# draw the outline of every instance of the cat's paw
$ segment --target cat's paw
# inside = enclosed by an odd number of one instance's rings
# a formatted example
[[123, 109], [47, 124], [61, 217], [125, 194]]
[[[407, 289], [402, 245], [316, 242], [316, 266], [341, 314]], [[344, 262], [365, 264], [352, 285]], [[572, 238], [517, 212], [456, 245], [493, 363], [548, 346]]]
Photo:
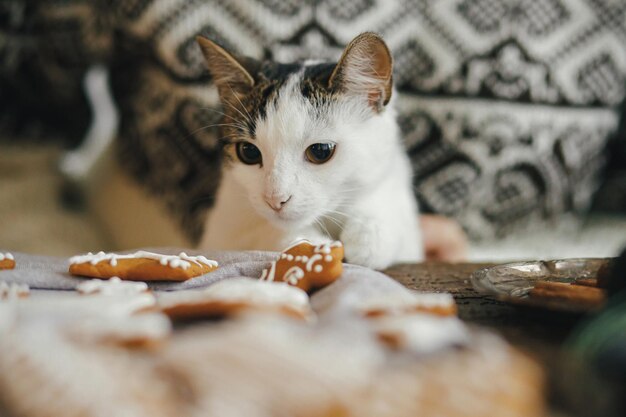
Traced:
[[341, 236], [341, 239], [344, 245], [345, 257], [347, 262], [364, 266], [375, 269], [383, 269], [391, 265], [394, 259], [393, 241], [385, 234], [383, 230], [370, 222], [363, 221], [361, 222], [350, 222], [345, 226]]

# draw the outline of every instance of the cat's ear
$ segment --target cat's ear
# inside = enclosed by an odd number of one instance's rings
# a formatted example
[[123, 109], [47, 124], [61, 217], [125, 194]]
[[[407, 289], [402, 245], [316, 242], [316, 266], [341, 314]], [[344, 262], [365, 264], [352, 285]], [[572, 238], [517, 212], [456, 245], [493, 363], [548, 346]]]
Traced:
[[214, 42], [201, 36], [197, 36], [196, 40], [201, 49], [206, 61], [208, 69], [214, 81], [218, 88], [221, 99], [226, 100], [235, 95], [239, 99], [250, 91], [255, 83], [254, 77], [252, 76], [247, 68], [254, 66], [255, 62], [252, 59], [236, 57]]
[[366, 32], [353, 39], [345, 49], [329, 80], [329, 88], [339, 88], [350, 94], [360, 95], [368, 100], [368, 104], [377, 111], [381, 111], [391, 98], [392, 86], [392, 56], [387, 46], [381, 37], [374, 33]]

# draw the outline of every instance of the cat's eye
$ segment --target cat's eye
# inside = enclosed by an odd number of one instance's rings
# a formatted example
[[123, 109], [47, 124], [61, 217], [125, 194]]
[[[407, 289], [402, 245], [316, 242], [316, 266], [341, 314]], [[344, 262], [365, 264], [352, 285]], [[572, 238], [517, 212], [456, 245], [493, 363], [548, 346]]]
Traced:
[[307, 160], [315, 164], [322, 164], [326, 162], [331, 159], [334, 153], [335, 149], [335, 143], [316, 143], [311, 145], [306, 149], [305, 154]]
[[262, 156], [260, 150], [256, 146], [249, 142], [238, 142], [236, 145], [236, 150], [238, 158], [245, 164], [251, 165], [260, 164], [262, 161]]

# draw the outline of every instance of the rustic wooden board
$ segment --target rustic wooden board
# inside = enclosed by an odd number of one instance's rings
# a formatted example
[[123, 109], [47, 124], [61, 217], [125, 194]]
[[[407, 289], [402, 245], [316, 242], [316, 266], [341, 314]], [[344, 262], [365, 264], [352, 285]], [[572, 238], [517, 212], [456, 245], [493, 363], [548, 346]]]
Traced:
[[388, 275], [409, 288], [421, 291], [444, 292], [450, 292], [456, 300], [459, 310], [459, 317], [469, 323], [478, 324], [493, 328], [502, 334], [514, 344], [532, 347], [534, 339], [539, 338], [540, 345], [560, 345], [581, 317], [542, 310], [525, 309], [501, 302], [479, 293], [474, 290], [470, 280], [472, 273], [482, 268], [490, 267], [496, 264], [485, 264], [467, 263], [451, 264], [436, 262], [428, 262], [421, 264], [403, 264], [394, 266], [384, 271]]

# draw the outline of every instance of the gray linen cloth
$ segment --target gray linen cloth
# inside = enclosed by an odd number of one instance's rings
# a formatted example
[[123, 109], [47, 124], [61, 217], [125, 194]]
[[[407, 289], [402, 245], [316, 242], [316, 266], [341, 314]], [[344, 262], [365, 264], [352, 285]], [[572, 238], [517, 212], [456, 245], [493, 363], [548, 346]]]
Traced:
[[[263, 270], [280, 255], [276, 252], [247, 251], [243, 252], [231, 252], [184, 250], [173, 248], [148, 248], [143, 250], [164, 254], [177, 254], [183, 251], [190, 255], [201, 254], [219, 263], [219, 269], [183, 282], [146, 282], [151, 289], [157, 291], [169, 291], [186, 289], [203, 288], [223, 279], [238, 277], [259, 278]], [[319, 291], [311, 300], [315, 310], [336, 310], [350, 307], [360, 298], [376, 294], [404, 291], [404, 287], [382, 273], [355, 265], [345, 264], [341, 279], [329, 287], [341, 287], [340, 292], [329, 288]], [[12, 251], [16, 264], [15, 270], [0, 270], [0, 282], [27, 284], [32, 290], [74, 290], [85, 278], [72, 276], [68, 272], [70, 258], [30, 255]], [[127, 251], [119, 253], [131, 253], [135, 251]], [[1, 248], [0, 252], [7, 252]]]

